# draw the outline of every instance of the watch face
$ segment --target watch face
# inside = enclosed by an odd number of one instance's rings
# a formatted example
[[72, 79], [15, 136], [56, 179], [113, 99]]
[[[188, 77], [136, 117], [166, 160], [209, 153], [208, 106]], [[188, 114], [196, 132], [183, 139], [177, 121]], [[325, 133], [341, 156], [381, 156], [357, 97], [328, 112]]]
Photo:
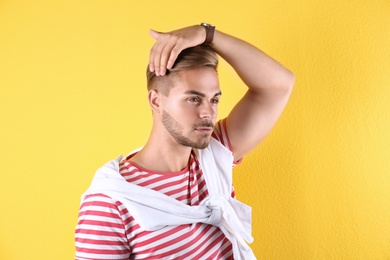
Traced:
[[201, 23], [202, 26], [207, 27], [216, 27], [214, 25], [206, 23]]

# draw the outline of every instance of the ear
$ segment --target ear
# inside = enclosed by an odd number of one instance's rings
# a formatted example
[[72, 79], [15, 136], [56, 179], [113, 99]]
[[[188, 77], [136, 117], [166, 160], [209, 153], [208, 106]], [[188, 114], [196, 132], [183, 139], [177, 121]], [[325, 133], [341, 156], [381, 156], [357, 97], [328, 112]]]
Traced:
[[154, 112], [159, 112], [161, 109], [161, 94], [155, 89], [151, 89], [148, 94], [148, 98], [150, 106]]

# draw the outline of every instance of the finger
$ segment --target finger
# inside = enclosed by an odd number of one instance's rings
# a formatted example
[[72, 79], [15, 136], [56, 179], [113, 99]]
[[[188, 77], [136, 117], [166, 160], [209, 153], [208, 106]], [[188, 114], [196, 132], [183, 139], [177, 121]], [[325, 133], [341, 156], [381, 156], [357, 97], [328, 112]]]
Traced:
[[153, 46], [150, 52], [149, 65], [150, 70], [155, 72], [158, 77], [160, 74], [160, 68], [161, 52], [163, 51], [165, 44], [163, 37], [162, 36]]
[[168, 60], [167, 63], [167, 69], [171, 69], [174, 65], [177, 59], [177, 58], [182, 51], [192, 46], [196, 46], [191, 43], [190, 43], [182, 38], [178, 38], [175, 43], [176, 43], [170, 51], [170, 55]]
[[162, 57], [164, 50], [166, 47], [167, 43], [166, 39], [163, 39], [167, 37], [161, 37], [154, 45], [151, 50], [149, 62], [149, 67], [152, 68], [157, 76], [160, 76], [164, 70], [164, 69], [161, 68], [165, 66], [166, 65], [161, 65], [162, 61]]
[[156, 31], [152, 29], [151, 30], [150, 28], [149, 33], [152, 37], [153, 39], [157, 40], [160, 36], [162, 33]]
[[158, 42], [154, 44], [154, 45], [150, 51], [149, 62], [149, 68], [151, 72], [155, 72], [156, 75], [159, 76], [159, 63], [158, 63], [160, 55], [159, 46], [160, 45]]
[[161, 33], [158, 32], [152, 29], [150, 29], [149, 32], [152, 38], [156, 40], [156, 42], [152, 47], [150, 51], [149, 60], [149, 69], [152, 73], [153, 72], [155, 71], [154, 60], [156, 58], [154, 58], [156, 54], [156, 50], [158, 49], [159, 42], [157, 41], [160, 36]]
[[155, 45], [157, 44], [153, 45], [153, 46], [150, 51], [149, 58], [149, 69], [151, 72], [155, 72], [154, 61], [155, 51], [156, 53], [155, 49]]
[[167, 67], [171, 64], [168, 64], [169, 61], [172, 54], [172, 50], [175, 48], [176, 44], [176, 42], [174, 41], [168, 41], [161, 52], [160, 61], [160, 73], [161, 75], [165, 75], [166, 71], [166, 69], [170, 69]]
[[169, 58], [167, 62], [167, 69], [171, 69], [173, 66], [178, 56], [183, 49], [184, 48], [181, 48], [177, 45], [176, 45], [171, 49]]

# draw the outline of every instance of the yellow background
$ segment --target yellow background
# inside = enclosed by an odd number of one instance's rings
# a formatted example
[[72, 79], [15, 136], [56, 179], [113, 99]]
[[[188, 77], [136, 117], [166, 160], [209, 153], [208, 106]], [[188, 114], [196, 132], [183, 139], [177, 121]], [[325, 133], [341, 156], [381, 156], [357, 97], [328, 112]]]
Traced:
[[[255, 241], [251, 246], [259, 259], [390, 259], [390, 2], [386, 0], [316, 1], [312, 0], [292, 1], [168, 1], [73, 1], [22, 1], [0, 0], [0, 235], [0, 259], [72, 259], [74, 255], [73, 237], [80, 197], [89, 184], [96, 169], [107, 161], [144, 144], [148, 136], [151, 123], [151, 113], [146, 101], [145, 72], [149, 50], [153, 42], [148, 33], [149, 28], [164, 31], [205, 21], [216, 24], [218, 29], [249, 41], [279, 61], [295, 73], [297, 81], [289, 103], [274, 129], [259, 147], [251, 153], [235, 171], [234, 180], [239, 199], [253, 206], [253, 234]], [[220, 118], [224, 117], [246, 89], [231, 68], [222, 62], [220, 67], [221, 85], [224, 93], [220, 109]]]

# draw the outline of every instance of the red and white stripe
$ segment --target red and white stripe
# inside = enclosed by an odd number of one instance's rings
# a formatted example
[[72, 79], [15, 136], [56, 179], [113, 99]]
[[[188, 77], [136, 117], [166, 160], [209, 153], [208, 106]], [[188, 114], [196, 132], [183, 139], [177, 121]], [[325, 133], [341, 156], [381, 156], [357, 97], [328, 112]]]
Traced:
[[[200, 223], [165, 227], [156, 231], [146, 231], [141, 228], [121, 202], [114, 200], [103, 194], [93, 194], [86, 197], [80, 207], [78, 223], [75, 234], [76, 250], [76, 259], [82, 260], [91, 259], [209, 259], [233, 259], [231, 244], [217, 227]], [[126, 158], [120, 165], [120, 172], [127, 181], [163, 193], [189, 205], [198, 205], [208, 194], [203, 174], [195, 157], [192, 154], [187, 168], [177, 173], [161, 173], [147, 171], [132, 163]], [[216, 125], [215, 138], [229, 148], [229, 145], [223, 120]]]

